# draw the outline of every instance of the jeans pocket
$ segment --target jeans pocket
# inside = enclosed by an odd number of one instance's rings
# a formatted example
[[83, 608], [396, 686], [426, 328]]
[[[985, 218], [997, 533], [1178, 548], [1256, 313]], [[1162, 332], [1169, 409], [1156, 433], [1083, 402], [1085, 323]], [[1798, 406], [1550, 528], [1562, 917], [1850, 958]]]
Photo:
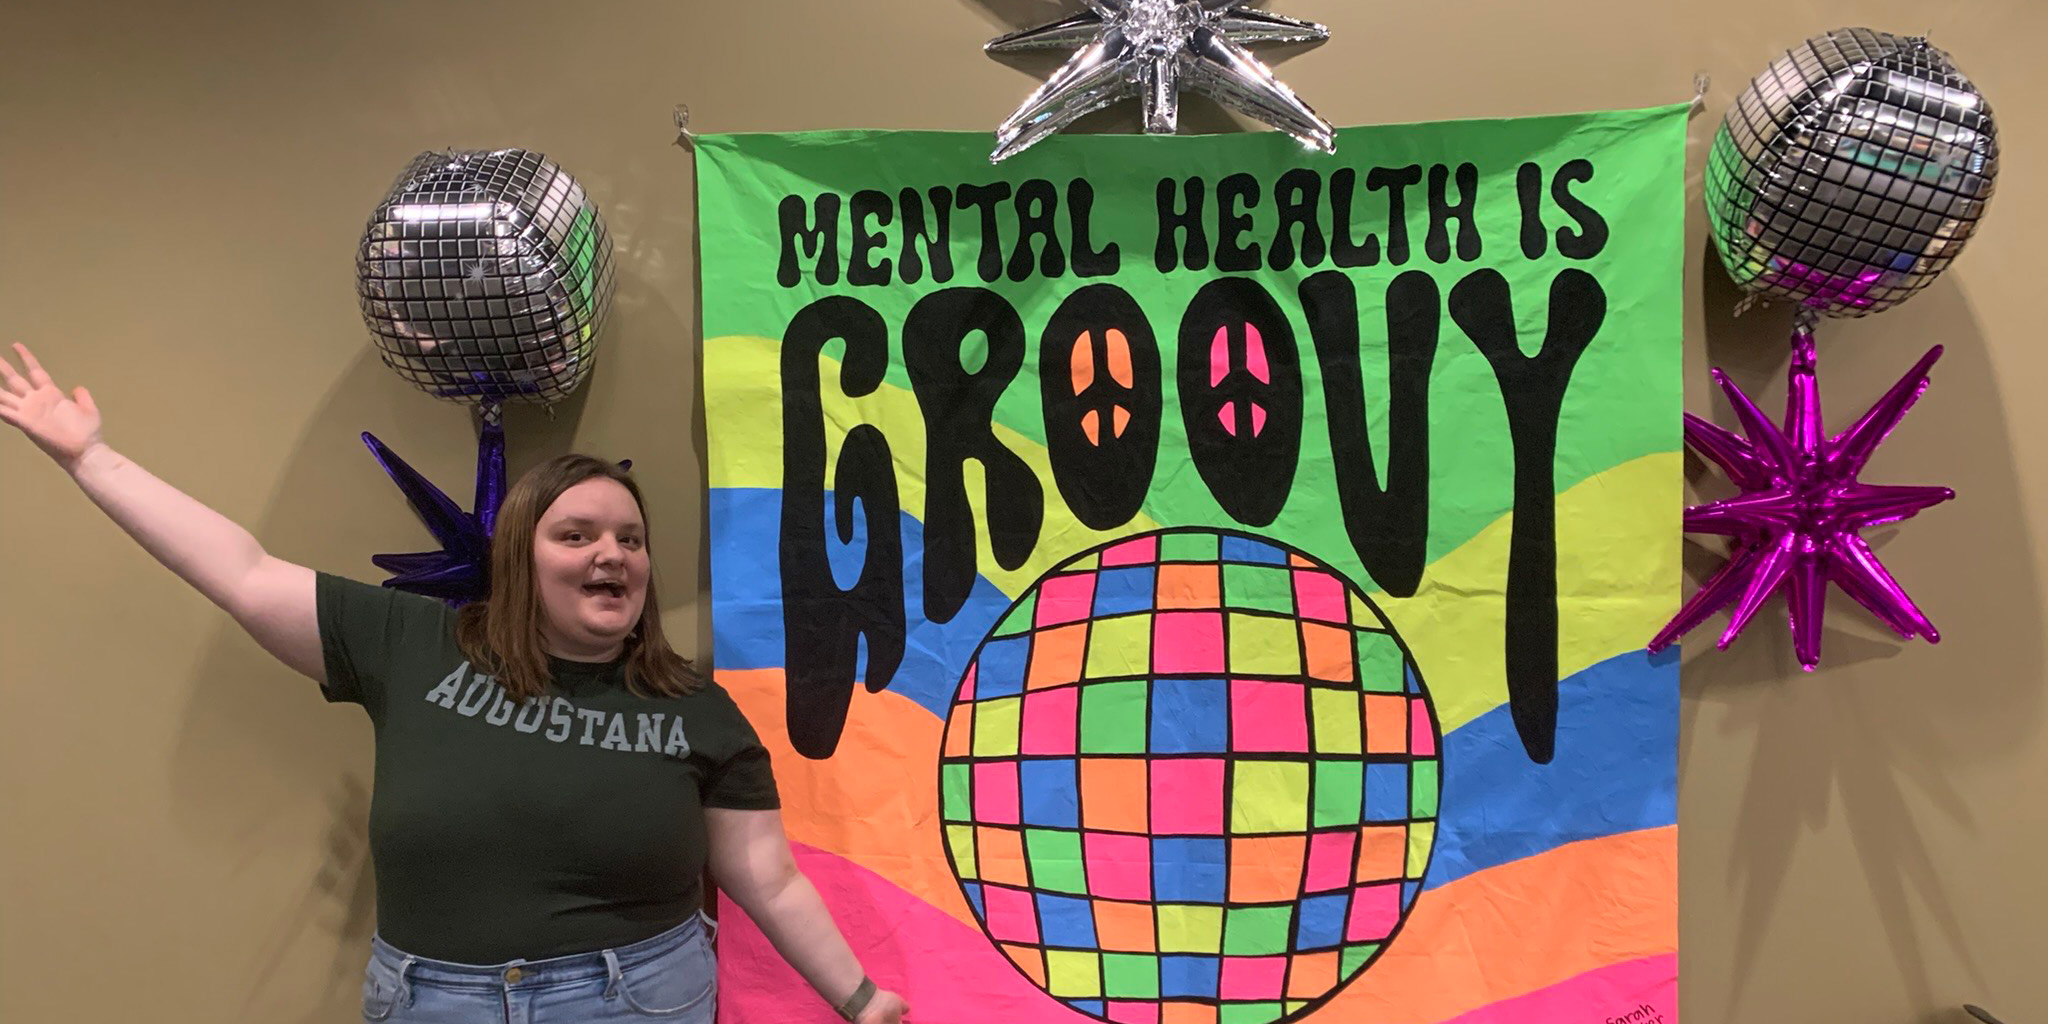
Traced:
[[639, 1014], [654, 1018], [677, 1018], [701, 1009], [707, 1010], [716, 990], [716, 969], [714, 956], [704, 936], [700, 933], [672, 950], [620, 972], [619, 992], [626, 1004]]
[[366, 968], [362, 992], [363, 1017], [366, 1022], [380, 1022], [389, 1019], [399, 1005], [403, 988], [403, 977], [400, 969], [373, 957]]

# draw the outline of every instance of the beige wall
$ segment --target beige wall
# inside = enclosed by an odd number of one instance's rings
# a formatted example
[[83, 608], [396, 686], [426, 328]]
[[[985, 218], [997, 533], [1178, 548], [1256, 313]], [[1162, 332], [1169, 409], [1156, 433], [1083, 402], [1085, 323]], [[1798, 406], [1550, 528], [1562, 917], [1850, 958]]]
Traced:
[[[553, 155], [588, 185], [614, 229], [622, 273], [596, 376], [555, 418], [511, 416], [513, 472], [570, 444], [636, 461], [654, 501], [671, 635], [701, 636], [693, 223], [690, 158], [671, 144], [670, 107], [689, 102], [701, 131], [897, 127], [989, 130], [1033, 85], [1026, 71], [984, 59], [979, 42], [1059, 8], [1049, 0], [664, 0], [660, 2], [19, 3], [0, 24], [0, 340], [31, 340], [63, 381], [93, 386], [114, 445], [247, 526], [279, 556], [376, 579], [368, 554], [423, 544], [425, 535], [355, 437], [367, 428], [449, 486], [469, 479], [473, 432], [462, 411], [414, 392], [378, 363], [354, 307], [350, 259], [362, 221], [399, 167], [422, 148], [518, 145]], [[1871, 467], [1873, 480], [1954, 485], [1962, 497], [1879, 539], [1882, 553], [1946, 632], [1944, 644], [1900, 646], [1838, 599], [1823, 672], [1796, 673], [1775, 607], [1731, 653], [1689, 650], [1684, 673], [1682, 995], [1690, 1023], [1958, 1021], [1957, 1003], [1979, 1000], [2019, 1023], [2048, 1020], [2048, 875], [2041, 582], [2048, 562], [2048, 411], [2038, 236], [2044, 225], [2044, 14], [2036, 0], [1960, 3], [1824, 0], [1449, 2], [1274, 0], [1281, 11], [1332, 25], [1330, 45], [1285, 56], [1284, 77], [1339, 125], [1646, 106], [1687, 97], [1696, 68], [1716, 81], [1690, 142], [1695, 193], [1706, 144], [1728, 99], [1784, 45], [1840, 24], [1933, 34], [1981, 84], [2001, 117], [2005, 171], [1986, 226], [1955, 269], [1917, 300], [1876, 320], [1828, 326], [1820, 345], [1835, 422], [1861, 409], [1932, 340], [1949, 345], [1932, 389]], [[0, 440], [0, 1021], [350, 1021], [372, 906], [363, 848], [371, 738], [359, 713], [327, 705], [132, 546], [19, 437]], [[1731, 320], [1734, 294], [1706, 255], [1695, 202], [1687, 316], [1688, 406], [1728, 421], [1705, 387], [1710, 359], [1776, 404], [1783, 392], [1782, 315]], [[1230, 126], [1207, 102], [1189, 102], [1192, 128]], [[1129, 111], [1090, 123], [1125, 131]]]

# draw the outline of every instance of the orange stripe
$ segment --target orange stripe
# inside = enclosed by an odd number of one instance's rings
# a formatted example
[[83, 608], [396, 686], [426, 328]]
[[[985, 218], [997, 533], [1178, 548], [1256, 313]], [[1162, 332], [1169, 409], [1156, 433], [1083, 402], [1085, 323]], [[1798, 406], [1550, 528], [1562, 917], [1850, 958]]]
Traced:
[[1675, 827], [1667, 826], [1570, 844], [1532, 857], [1504, 864], [1420, 894], [1412, 914], [1383, 956], [1319, 1012], [1333, 1020], [1369, 1020], [1384, 1024], [1432, 1024], [1617, 963], [1677, 950]]
[[795, 754], [788, 737], [783, 707], [784, 675], [780, 668], [716, 671], [716, 681], [730, 693], [773, 756], [773, 768], [785, 810], [784, 823], [791, 839], [849, 859], [978, 931], [981, 927], [965, 900], [946, 860], [939, 817], [937, 768], [944, 727], [931, 712], [894, 693], [854, 692], [840, 745], [831, 760], [817, 761]]
[[[1387, 952], [1321, 1012], [1337, 1020], [1371, 1020], [1385, 1024], [1432, 1024], [1501, 1000], [1525, 994], [1608, 965], [1676, 951], [1676, 828], [1668, 826], [1571, 844], [1460, 879], [1419, 895], [1414, 911]], [[945, 858], [937, 804], [936, 768], [944, 728], [930, 712], [895, 694], [855, 692], [839, 751], [830, 762], [814, 761], [792, 754], [784, 725], [780, 669], [719, 671], [717, 681], [729, 691], [772, 752], [791, 838], [849, 859], [979, 932]]]

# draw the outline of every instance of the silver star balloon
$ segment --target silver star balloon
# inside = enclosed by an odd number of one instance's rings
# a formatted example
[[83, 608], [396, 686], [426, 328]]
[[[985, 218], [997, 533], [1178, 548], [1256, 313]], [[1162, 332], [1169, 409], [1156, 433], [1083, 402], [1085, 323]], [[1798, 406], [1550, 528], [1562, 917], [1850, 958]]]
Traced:
[[992, 161], [999, 163], [1092, 112], [1135, 94], [1142, 96], [1146, 133], [1170, 134], [1176, 131], [1179, 91], [1190, 88], [1206, 93], [1225, 105], [1281, 129], [1309, 147], [1334, 153], [1334, 128], [1314, 112], [1245, 47], [1250, 43], [1322, 41], [1329, 36], [1325, 26], [1244, 8], [1242, 0], [1085, 0], [1089, 10], [1045, 25], [1005, 35], [985, 44], [986, 53], [997, 54], [1043, 49], [1079, 47], [1078, 51], [999, 126]]

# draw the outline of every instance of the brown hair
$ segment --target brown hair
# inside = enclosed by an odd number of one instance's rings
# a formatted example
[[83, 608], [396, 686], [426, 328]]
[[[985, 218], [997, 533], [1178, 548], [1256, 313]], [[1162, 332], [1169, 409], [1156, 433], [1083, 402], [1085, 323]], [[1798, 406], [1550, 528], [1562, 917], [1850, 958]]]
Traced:
[[[564, 491], [585, 480], [602, 477], [624, 485], [646, 521], [645, 502], [635, 481], [621, 465], [586, 455], [568, 453], [527, 471], [508, 491], [496, 519], [490, 547], [490, 597], [460, 609], [456, 631], [457, 644], [478, 670], [491, 674], [514, 701], [543, 697], [552, 679], [540, 628], [544, 613], [535, 579], [534, 538], [542, 515]], [[626, 640], [625, 678], [629, 690], [639, 696], [680, 696], [702, 686], [702, 677], [692, 664], [669, 647], [662, 630], [655, 581], [650, 568], [640, 620]]]

